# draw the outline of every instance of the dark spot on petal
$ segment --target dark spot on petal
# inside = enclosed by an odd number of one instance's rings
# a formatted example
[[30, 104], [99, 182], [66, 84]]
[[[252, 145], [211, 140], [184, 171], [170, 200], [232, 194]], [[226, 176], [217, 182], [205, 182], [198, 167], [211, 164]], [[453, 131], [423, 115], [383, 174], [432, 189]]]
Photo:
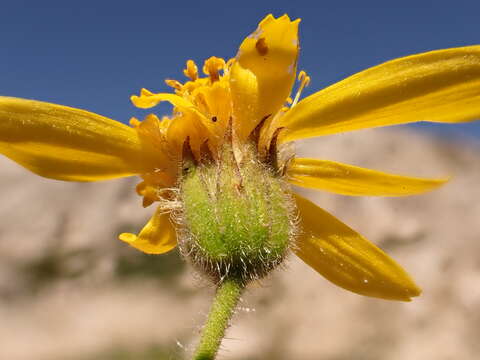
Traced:
[[216, 116], [214, 116], [211, 118], [212, 122], [217, 122], [217, 120], [218, 120]]
[[265, 38], [261, 38], [259, 39], [258, 39], [255, 45], [256, 49], [259, 54], [259, 55], [263, 56], [267, 55], [269, 50], [266, 42]]

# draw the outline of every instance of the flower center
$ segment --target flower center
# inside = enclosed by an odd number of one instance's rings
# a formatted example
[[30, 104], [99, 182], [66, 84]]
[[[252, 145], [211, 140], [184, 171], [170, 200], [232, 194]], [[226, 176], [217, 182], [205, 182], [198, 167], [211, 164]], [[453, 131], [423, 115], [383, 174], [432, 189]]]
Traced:
[[[236, 132], [248, 119], [239, 118], [232, 96], [232, 86], [231, 69], [236, 59], [225, 60], [217, 57], [211, 57], [204, 62], [202, 69], [205, 76], [200, 76], [198, 67], [193, 60], [188, 60], [183, 73], [189, 79], [183, 83], [169, 78], [164, 82], [173, 89], [175, 93], [153, 93], [145, 89], [141, 90], [140, 96], [132, 96], [132, 102], [139, 108], [152, 108], [162, 101], [169, 101], [174, 106], [172, 115], [159, 118], [151, 113], [141, 122], [134, 118], [130, 122], [136, 129], [145, 144], [154, 148], [161, 158], [161, 167], [148, 174], [143, 174], [144, 181], [137, 187], [137, 192], [144, 197], [145, 206], [162, 199], [156, 189], [177, 186], [179, 164], [182, 159], [183, 146], [187, 141], [196, 160], [201, 160], [201, 148], [207, 148], [214, 159], [217, 159], [227, 131], [233, 127], [233, 139], [232, 146], [241, 159], [245, 143], [255, 143], [259, 155], [258, 159], [273, 165], [273, 169], [281, 167], [276, 164], [278, 158], [275, 140], [279, 130], [279, 120], [290, 108], [285, 106], [257, 121], [258, 125], [247, 138], [241, 137]], [[302, 91], [311, 79], [302, 70], [297, 77], [300, 83], [294, 100], [289, 98], [285, 101], [293, 106], [298, 102]], [[263, 45], [259, 44], [261, 52]], [[247, 103], [246, 107], [252, 106]]]

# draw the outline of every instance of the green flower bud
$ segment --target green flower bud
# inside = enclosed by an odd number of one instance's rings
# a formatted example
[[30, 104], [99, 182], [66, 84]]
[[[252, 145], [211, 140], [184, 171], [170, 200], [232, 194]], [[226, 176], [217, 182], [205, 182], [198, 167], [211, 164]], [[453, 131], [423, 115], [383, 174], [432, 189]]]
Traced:
[[214, 161], [184, 161], [183, 175], [180, 186], [180, 194], [182, 209], [179, 217], [180, 229], [179, 243], [182, 251], [198, 269], [207, 274], [215, 281], [228, 277], [245, 282], [262, 277], [282, 262], [288, 251], [295, 233], [295, 207], [282, 178], [266, 165], [258, 160], [253, 146], [242, 148], [241, 160], [237, 159], [231, 145], [227, 142], [219, 153], [219, 158]]

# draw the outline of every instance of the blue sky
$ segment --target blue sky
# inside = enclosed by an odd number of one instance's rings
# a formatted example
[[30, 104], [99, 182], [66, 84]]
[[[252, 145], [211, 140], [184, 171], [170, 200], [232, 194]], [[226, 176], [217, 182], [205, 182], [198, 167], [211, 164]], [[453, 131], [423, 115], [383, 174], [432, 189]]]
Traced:
[[[234, 56], [241, 40], [255, 29], [257, 22], [270, 12], [277, 16], [287, 12], [293, 18], [302, 17], [300, 67], [306, 70], [313, 79], [306, 93], [310, 93], [363, 69], [396, 57], [436, 49], [476, 44], [480, 43], [480, 24], [478, 20], [480, 1], [335, 1], [218, 1], [100, 1], [33, 1], [18, 1], [3, 3], [0, 15], [0, 67], [1, 71], [0, 94], [48, 101], [90, 110], [120, 121], [127, 121], [132, 116], [142, 117], [146, 113], [133, 108], [128, 97], [144, 86], [153, 91], [163, 91], [167, 89], [163, 82], [165, 78], [182, 78], [181, 71], [186, 60], [191, 58], [199, 62], [212, 55], [228, 58]], [[480, 122], [463, 125], [421, 126], [445, 133], [461, 133], [480, 137]]]

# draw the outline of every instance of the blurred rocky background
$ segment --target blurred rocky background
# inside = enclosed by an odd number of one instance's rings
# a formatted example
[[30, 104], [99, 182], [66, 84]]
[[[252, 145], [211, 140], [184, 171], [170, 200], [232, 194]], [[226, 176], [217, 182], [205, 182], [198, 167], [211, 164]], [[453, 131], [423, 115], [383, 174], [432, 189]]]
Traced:
[[[405, 198], [344, 197], [317, 192], [302, 192], [384, 249], [409, 271], [423, 289], [424, 294], [409, 304], [365, 298], [345, 291], [329, 283], [294, 256], [289, 257], [286, 266], [246, 292], [218, 359], [243, 360], [276, 359], [332, 360], [477, 359], [480, 351], [480, 145], [463, 139], [444, 139], [407, 128], [364, 131], [323, 138], [299, 144], [298, 151], [302, 154], [408, 175], [429, 176], [454, 175], [449, 184], [429, 194]], [[137, 178], [95, 183], [63, 183], [34, 176], [2, 156], [0, 163], [0, 360], [121, 360], [188, 359], [207, 313], [214, 289], [198, 277], [180, 258], [177, 251], [161, 256], [146, 256], [115, 239], [119, 232], [140, 230], [153, 209], [143, 209], [134, 189]]]

